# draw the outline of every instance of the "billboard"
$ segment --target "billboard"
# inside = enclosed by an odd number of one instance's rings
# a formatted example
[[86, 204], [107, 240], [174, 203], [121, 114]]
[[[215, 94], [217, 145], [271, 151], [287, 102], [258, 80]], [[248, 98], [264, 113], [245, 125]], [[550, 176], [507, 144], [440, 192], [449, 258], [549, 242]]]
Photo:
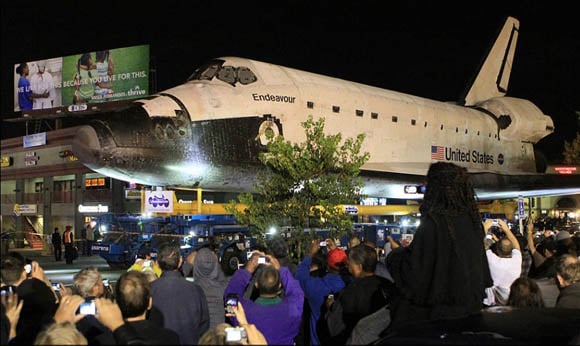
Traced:
[[22, 111], [46, 109], [76, 105], [90, 104], [139, 98], [149, 95], [149, 45], [139, 45], [135, 46], [90, 52], [61, 57], [21, 63], [14, 66], [14, 111]]

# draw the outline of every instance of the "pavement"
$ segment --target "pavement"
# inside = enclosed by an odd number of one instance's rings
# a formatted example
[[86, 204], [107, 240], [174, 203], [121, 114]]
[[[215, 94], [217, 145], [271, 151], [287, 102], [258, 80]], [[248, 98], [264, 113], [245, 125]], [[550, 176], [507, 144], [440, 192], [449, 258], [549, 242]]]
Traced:
[[53, 282], [60, 282], [67, 286], [72, 286], [73, 278], [78, 271], [84, 268], [92, 266], [97, 268], [103, 277], [108, 279], [110, 283], [115, 283], [124, 270], [114, 269], [110, 268], [106, 261], [98, 255], [86, 256], [81, 255], [71, 264], [66, 264], [63, 250], [63, 257], [61, 261], [55, 261], [54, 255], [47, 253], [41, 249], [21, 248], [23, 249], [9, 249], [10, 252], [14, 251], [19, 253], [26, 258], [37, 261], [43, 269], [47, 277]]

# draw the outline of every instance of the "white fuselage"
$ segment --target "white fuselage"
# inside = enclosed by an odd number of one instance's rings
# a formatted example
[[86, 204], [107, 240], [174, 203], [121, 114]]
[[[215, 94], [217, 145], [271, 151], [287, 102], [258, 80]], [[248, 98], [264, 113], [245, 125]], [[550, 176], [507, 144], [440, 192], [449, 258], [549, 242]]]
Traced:
[[[482, 103], [484, 110], [436, 101], [348, 81], [252, 60], [239, 58], [221, 58], [226, 62], [222, 65], [249, 68], [257, 77], [255, 83], [231, 85], [216, 78], [209, 80], [192, 80], [180, 86], [164, 91], [160, 95], [172, 95], [184, 105], [192, 122], [269, 115], [281, 121], [284, 139], [298, 143], [306, 139], [302, 124], [311, 114], [314, 118], [325, 117], [325, 133], [341, 133], [343, 138], [353, 138], [362, 133], [365, 137], [362, 151], [370, 152], [370, 160], [361, 168], [365, 170], [425, 175], [430, 164], [435, 161], [449, 161], [465, 167], [472, 172], [491, 172], [503, 174], [535, 173], [533, 144], [553, 131], [552, 120], [528, 101], [504, 97]], [[169, 97], [159, 96], [153, 100], [139, 101], [151, 117], [173, 117], [179, 105]], [[507, 128], [500, 130], [496, 118], [507, 113], [513, 120]]]

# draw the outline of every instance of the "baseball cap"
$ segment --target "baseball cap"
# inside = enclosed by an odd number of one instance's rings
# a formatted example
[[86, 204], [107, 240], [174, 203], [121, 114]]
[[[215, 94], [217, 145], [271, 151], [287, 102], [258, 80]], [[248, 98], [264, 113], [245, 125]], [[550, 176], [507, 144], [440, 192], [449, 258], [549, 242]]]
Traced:
[[327, 255], [327, 263], [329, 267], [330, 268], [337, 271], [343, 266], [346, 265], [347, 261], [347, 257], [346, 253], [343, 249], [337, 248], [330, 250]]

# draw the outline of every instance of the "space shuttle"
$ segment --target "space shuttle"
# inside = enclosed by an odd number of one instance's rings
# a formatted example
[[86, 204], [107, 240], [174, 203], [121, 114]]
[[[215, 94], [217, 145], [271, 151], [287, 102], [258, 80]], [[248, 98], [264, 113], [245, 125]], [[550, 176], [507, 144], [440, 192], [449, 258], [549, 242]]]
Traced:
[[554, 131], [553, 120], [530, 101], [506, 96], [519, 30], [519, 20], [508, 17], [471, 85], [457, 103], [443, 102], [250, 59], [229, 56], [216, 58], [197, 68], [184, 84], [132, 102], [128, 107], [94, 117], [90, 123], [80, 127], [73, 141], [73, 153], [92, 170], [123, 181], [170, 188], [200, 188], [213, 191], [252, 192], [257, 174], [264, 168], [257, 156], [266, 150], [270, 133], [292, 142], [305, 141], [305, 133], [302, 123], [310, 117], [325, 119], [325, 133], [341, 133], [343, 138], [353, 138], [362, 133], [365, 137], [361, 152], [369, 152], [370, 158], [361, 168], [365, 196], [418, 199], [423, 195], [410, 193], [406, 187], [423, 183], [430, 164], [437, 161], [451, 162], [465, 167], [472, 176], [479, 199], [490, 199], [580, 193], [580, 177], [545, 174], [545, 162], [539, 162], [533, 145]]

